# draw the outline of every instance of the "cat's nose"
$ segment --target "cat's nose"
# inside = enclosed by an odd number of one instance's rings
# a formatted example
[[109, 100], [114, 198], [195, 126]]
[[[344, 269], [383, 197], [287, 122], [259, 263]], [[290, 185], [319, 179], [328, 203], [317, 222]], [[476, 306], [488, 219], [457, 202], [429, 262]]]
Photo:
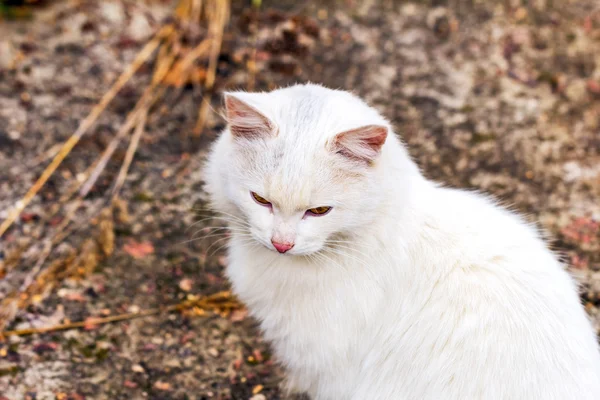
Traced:
[[294, 243], [281, 243], [276, 241], [272, 239], [271, 241], [273, 245], [279, 253], [284, 253], [294, 247]]

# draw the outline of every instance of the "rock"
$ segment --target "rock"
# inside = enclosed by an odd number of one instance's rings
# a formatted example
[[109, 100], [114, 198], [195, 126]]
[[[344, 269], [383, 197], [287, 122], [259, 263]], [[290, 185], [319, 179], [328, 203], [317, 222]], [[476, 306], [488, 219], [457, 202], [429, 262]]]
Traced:
[[140, 365], [138, 364], [134, 364], [131, 368], [133, 372], [139, 373], [143, 373], [145, 372], [144, 368]]
[[106, 20], [112, 24], [117, 25], [122, 25], [125, 21], [126, 16], [122, 4], [119, 2], [114, 2], [106, 1], [101, 3], [100, 10], [102, 15]]
[[143, 15], [139, 13], [134, 14], [130, 23], [127, 30], [126, 34], [132, 39], [139, 42], [143, 41], [149, 37], [153, 32], [153, 30], [147, 18]]
[[587, 87], [586, 83], [582, 80], [576, 80], [568, 85], [565, 90], [565, 94], [569, 100], [576, 104], [580, 104], [587, 101]]
[[17, 51], [9, 40], [2, 40], [0, 43], [0, 70], [5, 69], [9, 69], [13, 68], [17, 58]]
[[208, 352], [208, 354], [215, 358], [219, 356], [219, 353], [217, 349], [213, 348], [209, 348], [207, 352]]

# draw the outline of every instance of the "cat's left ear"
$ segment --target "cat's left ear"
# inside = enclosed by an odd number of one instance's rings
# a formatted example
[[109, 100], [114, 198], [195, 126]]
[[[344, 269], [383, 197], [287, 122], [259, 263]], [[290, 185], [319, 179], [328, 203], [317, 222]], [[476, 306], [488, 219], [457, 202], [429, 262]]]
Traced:
[[336, 135], [332, 144], [332, 150], [338, 154], [342, 155], [354, 161], [358, 161], [370, 163], [380, 154], [381, 149], [387, 138], [388, 134], [388, 127], [380, 125], [370, 125], [343, 132]]
[[225, 98], [226, 116], [230, 131], [234, 137], [251, 139], [273, 135], [275, 131], [273, 123], [268, 118], [255, 108], [246, 102], [240, 99], [236, 94], [226, 93]]

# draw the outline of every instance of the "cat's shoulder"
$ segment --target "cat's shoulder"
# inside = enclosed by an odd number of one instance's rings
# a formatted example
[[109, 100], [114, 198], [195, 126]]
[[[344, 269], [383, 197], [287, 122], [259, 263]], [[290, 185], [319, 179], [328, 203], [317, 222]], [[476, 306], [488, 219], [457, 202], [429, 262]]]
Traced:
[[458, 189], [440, 186], [434, 186], [427, 198], [427, 207], [424, 207], [425, 213], [425, 219], [428, 225], [438, 229], [441, 233], [454, 237], [458, 241], [480, 246], [488, 244], [495, 247], [501, 244], [519, 243], [525, 246], [543, 245], [542, 236], [535, 223], [526, 220], [519, 211], [495, 198], [490, 195], [473, 190]]

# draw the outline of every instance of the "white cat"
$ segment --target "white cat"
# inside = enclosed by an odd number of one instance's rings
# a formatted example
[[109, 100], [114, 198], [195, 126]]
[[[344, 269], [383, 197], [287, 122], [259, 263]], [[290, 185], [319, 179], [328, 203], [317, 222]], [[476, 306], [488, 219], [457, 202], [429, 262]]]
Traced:
[[213, 207], [232, 226], [227, 273], [236, 294], [248, 305], [287, 371], [289, 388], [320, 400], [453, 399], [600, 400], [600, 354], [597, 339], [578, 297], [576, 285], [533, 226], [480, 194], [441, 187], [423, 177], [386, 120], [354, 95], [315, 85], [299, 85], [266, 93], [228, 93], [225, 98], [229, 126], [214, 145], [205, 173]]

